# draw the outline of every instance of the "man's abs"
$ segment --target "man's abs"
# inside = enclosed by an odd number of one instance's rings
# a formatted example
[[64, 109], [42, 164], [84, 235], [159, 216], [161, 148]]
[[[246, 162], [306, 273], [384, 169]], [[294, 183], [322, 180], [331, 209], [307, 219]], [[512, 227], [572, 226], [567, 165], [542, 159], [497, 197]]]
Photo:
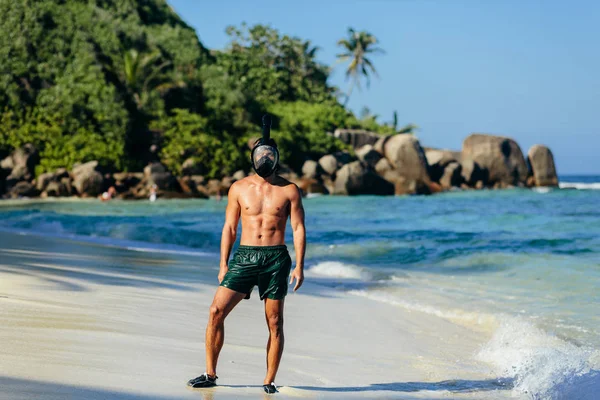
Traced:
[[282, 218], [278, 216], [258, 214], [260, 215], [245, 215], [242, 211], [242, 231], [240, 244], [248, 246], [271, 246], [284, 244], [285, 240], [285, 231], [287, 218]]

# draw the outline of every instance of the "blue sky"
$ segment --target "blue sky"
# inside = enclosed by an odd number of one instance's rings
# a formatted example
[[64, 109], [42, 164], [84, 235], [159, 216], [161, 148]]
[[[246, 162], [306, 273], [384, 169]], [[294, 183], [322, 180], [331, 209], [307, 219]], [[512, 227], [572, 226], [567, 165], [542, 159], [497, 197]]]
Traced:
[[348, 27], [369, 31], [377, 37], [386, 54], [372, 57], [381, 79], [373, 79], [370, 89], [353, 93], [349, 106], [358, 113], [365, 105], [383, 121], [391, 120], [394, 110], [398, 111], [400, 123], [416, 123], [420, 128], [417, 135], [424, 146], [460, 149], [464, 138], [472, 132], [500, 134], [516, 139], [525, 154], [534, 143], [547, 144], [553, 151], [559, 174], [600, 174], [598, 155], [600, 148], [600, 1], [511, 0], [307, 0], [303, 1], [269, 0], [225, 0], [219, 1], [167, 0], [187, 23], [194, 27], [205, 47], [223, 49], [228, 41], [225, 31], [226, 25], [238, 25], [242, 22], [268, 24], [283, 33], [309, 40], [321, 48], [317, 59], [335, 67], [331, 83], [345, 90], [348, 84], [344, 79], [344, 64], [335, 64], [336, 41], [345, 36]]

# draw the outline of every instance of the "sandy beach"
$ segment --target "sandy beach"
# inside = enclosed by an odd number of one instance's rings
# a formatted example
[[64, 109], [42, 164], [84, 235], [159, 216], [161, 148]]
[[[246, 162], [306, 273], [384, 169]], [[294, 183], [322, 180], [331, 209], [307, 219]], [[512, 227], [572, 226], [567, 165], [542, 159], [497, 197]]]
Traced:
[[[0, 400], [185, 400], [270, 399], [271, 380], [279, 390], [274, 399], [355, 399], [600, 400], [600, 176], [597, 110], [600, 105], [600, 57], [598, 53], [600, 2], [455, 1], [249, 2], [205, 2], [176, 0], [0, 1], [0, 123]], [[257, 289], [228, 315], [215, 388], [192, 389], [186, 383], [215, 368], [213, 353], [207, 369], [205, 347], [221, 346], [221, 318], [216, 334], [205, 339], [210, 307], [218, 286], [219, 266], [236, 258], [222, 285], [241, 291], [254, 282], [280, 300], [289, 262], [283, 248], [238, 250], [241, 242], [252, 247], [286, 244], [293, 264], [304, 265], [304, 286], [285, 297], [283, 356], [275, 379], [265, 377], [270, 323], [274, 335], [280, 335], [280, 308], [267, 317]], [[270, 341], [271, 365], [281, 346]], [[229, 261], [219, 256], [233, 242]]]
[[[208, 308], [214, 292], [217, 272], [200, 274], [195, 265], [212, 261], [200, 257], [119, 249], [61, 239], [1, 232], [0, 267], [0, 369], [0, 399], [54, 399], [75, 398], [98, 399], [216, 399], [263, 398], [261, 386], [265, 367], [265, 347], [267, 334], [262, 307], [255, 292], [251, 300], [242, 302], [226, 321], [226, 340], [218, 368], [220, 387], [208, 390], [190, 390], [184, 385], [188, 379], [204, 371], [204, 332]], [[487, 339], [486, 335], [432, 316], [333, 291], [315, 283], [309, 278], [300, 292], [288, 296], [286, 303], [286, 348], [276, 383], [281, 386], [278, 398], [482, 398], [510, 398], [510, 385], [485, 372], [486, 366], [474, 362], [472, 356]]]

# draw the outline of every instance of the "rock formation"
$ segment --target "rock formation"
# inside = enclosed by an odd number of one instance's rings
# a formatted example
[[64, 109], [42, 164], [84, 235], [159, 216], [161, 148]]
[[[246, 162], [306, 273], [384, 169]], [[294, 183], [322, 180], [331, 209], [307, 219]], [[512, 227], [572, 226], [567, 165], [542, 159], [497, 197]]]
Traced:
[[355, 161], [345, 165], [337, 172], [334, 187], [334, 194], [343, 195], [368, 194], [375, 195], [389, 195], [394, 193], [394, 185], [381, 177], [374, 171], [366, 166], [360, 161]]
[[376, 143], [381, 137], [381, 135], [376, 133], [364, 130], [358, 129], [335, 129], [333, 136], [339, 139], [345, 143], [350, 145], [356, 149], [368, 144], [372, 145]]
[[488, 170], [489, 174], [488, 176], [489, 184], [498, 187], [525, 186], [528, 174], [528, 169], [522, 152], [518, 144], [512, 139], [505, 137], [481, 134], [472, 134], [465, 139], [463, 143], [462, 154], [462, 159], [470, 159], [476, 162], [480, 166]]
[[535, 186], [543, 186], [554, 187], [558, 186], [558, 180], [553, 155], [551, 151], [548, 147], [541, 145], [533, 145], [528, 152], [528, 163], [530, 167], [530, 170], [533, 176]]

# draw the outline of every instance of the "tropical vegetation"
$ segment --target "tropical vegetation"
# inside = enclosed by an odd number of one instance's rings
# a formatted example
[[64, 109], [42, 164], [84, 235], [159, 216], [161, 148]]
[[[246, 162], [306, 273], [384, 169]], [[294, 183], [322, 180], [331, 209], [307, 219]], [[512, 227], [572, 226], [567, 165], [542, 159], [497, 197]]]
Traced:
[[[328, 83], [330, 68], [316, 59], [319, 48], [309, 41], [287, 35], [265, 25], [228, 27], [229, 43], [223, 50], [210, 50], [203, 46], [195, 32], [162, 0], [79, 0], [67, 1], [45, 0], [0, 0], [0, 123], [0, 157], [25, 143], [33, 143], [39, 151], [41, 160], [37, 173], [96, 159], [107, 170], [139, 171], [149, 162], [159, 160], [175, 173], [180, 173], [184, 160], [192, 159], [208, 177], [219, 177], [248, 167], [247, 141], [258, 134], [261, 117], [266, 111], [274, 115], [273, 135], [277, 140], [284, 160], [292, 168], [299, 169], [305, 159], [348, 148], [328, 133], [338, 128], [362, 128], [388, 134], [400, 131], [396, 123], [379, 123], [376, 116], [357, 117], [341, 102], [339, 89]], [[343, 56], [352, 60], [347, 72], [357, 85], [376, 71], [368, 55], [379, 51], [376, 39], [368, 33], [349, 30], [350, 37], [339, 42], [346, 50]]]

